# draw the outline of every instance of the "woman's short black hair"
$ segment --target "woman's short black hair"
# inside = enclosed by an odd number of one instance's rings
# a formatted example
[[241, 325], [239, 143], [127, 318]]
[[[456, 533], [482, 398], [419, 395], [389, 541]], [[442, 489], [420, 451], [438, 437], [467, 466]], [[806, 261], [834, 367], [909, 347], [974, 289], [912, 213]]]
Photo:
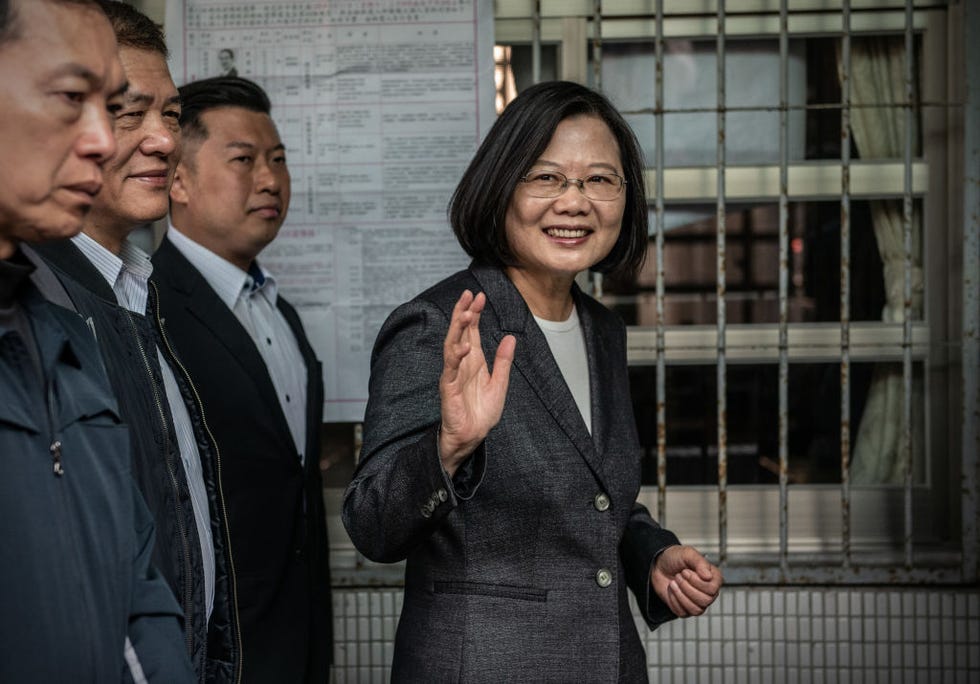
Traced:
[[562, 81], [550, 81], [535, 85], [523, 91], [503, 111], [480, 146], [453, 194], [448, 209], [449, 219], [459, 243], [470, 256], [479, 261], [498, 266], [514, 265], [516, 261], [506, 239], [505, 218], [508, 207], [520, 179], [530, 169], [547, 147], [559, 123], [575, 115], [593, 115], [605, 122], [618, 143], [626, 184], [626, 201], [620, 235], [609, 255], [592, 268], [596, 271], [624, 276], [634, 275], [642, 264], [646, 254], [648, 235], [648, 211], [643, 176], [642, 153], [632, 130], [608, 99], [601, 94], [577, 83]]

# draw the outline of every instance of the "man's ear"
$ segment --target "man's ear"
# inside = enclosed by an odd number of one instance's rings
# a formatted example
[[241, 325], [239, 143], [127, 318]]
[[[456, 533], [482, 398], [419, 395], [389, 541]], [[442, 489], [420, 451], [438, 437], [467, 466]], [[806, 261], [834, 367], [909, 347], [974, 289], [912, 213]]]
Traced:
[[170, 191], [170, 198], [172, 202], [179, 204], [188, 204], [188, 198], [185, 180], [188, 175], [188, 171], [184, 163], [182, 162], [177, 164], [173, 182]]

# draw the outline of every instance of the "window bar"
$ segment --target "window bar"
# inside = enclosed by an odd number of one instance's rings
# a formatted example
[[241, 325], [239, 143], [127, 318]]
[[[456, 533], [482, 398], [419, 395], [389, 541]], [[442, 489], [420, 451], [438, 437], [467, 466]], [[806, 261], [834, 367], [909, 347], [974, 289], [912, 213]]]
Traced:
[[716, 57], [717, 61], [717, 199], [717, 255], [717, 422], [718, 436], [719, 562], [723, 564], [727, 558], [727, 395], [726, 372], [726, 325], [725, 298], [726, 286], [725, 255], [725, 220], [726, 122], [725, 102], [726, 98], [725, 77], [725, 0], [719, 0], [717, 15]]
[[780, 1], [780, 118], [779, 223], [779, 354], [778, 380], [779, 384], [778, 425], [780, 521], [779, 553], [781, 570], [784, 580], [788, 575], [788, 388], [788, 262], [789, 248], [788, 225], [788, 94], [788, 21], [787, 0]]
[[912, 567], [912, 477], [913, 473], [912, 432], [912, 352], [911, 346], [912, 326], [912, 294], [911, 290], [913, 205], [912, 198], [912, 157], [914, 140], [913, 131], [914, 102], [913, 79], [914, 44], [913, 21], [913, 0], [905, 0], [905, 118], [904, 169], [903, 214], [904, 273], [903, 359], [903, 429], [901, 449], [905, 456], [905, 564], [908, 569]]
[[602, 5], [601, 0], [594, 0], [593, 5], [593, 30], [592, 49], [593, 85], [596, 90], [602, 91], [601, 78], [601, 52], [602, 48], [601, 29], [601, 21]]
[[[594, 0], [593, 7], [593, 35], [592, 44], [593, 52], [592, 57], [593, 79], [593, 87], [600, 92], [602, 91], [601, 80], [601, 55], [602, 49], [601, 26], [601, 19], [602, 5], [601, 0]], [[597, 271], [592, 273], [592, 295], [597, 299], [601, 299], [603, 295], [603, 274]]]
[[665, 413], [666, 387], [665, 341], [664, 242], [665, 209], [664, 201], [665, 161], [664, 146], [665, 142], [663, 109], [664, 105], [664, 63], [663, 0], [657, 0], [656, 8], [655, 61], [655, 130], [656, 168], [655, 247], [656, 269], [656, 337], [657, 359], [656, 385], [658, 519], [666, 526], [666, 474], [667, 470], [666, 447], [666, 417]]
[[[961, 518], [963, 559], [962, 568], [963, 581], [976, 582], [980, 577], [980, 511], [978, 507], [978, 480], [980, 473], [980, 380], [980, 286], [980, 185], [977, 181], [980, 170], [980, 95], [975, 88], [967, 88], [963, 130], [964, 156], [963, 166], [964, 219], [962, 301], [962, 338], [963, 398], [961, 444], [963, 495]], [[980, 5], [967, 3], [963, 7], [965, 31], [964, 36], [965, 83], [980, 83]]]
[[540, 83], [541, 79], [541, 0], [535, 0], [532, 19], [532, 80], [533, 84]]
[[851, 220], [850, 156], [851, 140], [850, 118], [851, 110], [851, 27], [850, 0], [842, 2], [841, 77], [841, 166], [840, 269], [840, 315], [841, 337], [840, 366], [841, 395], [840, 404], [840, 435], [842, 528], [841, 539], [842, 567], [846, 569], [851, 565], [850, 466], [851, 445], [850, 386], [850, 240]]

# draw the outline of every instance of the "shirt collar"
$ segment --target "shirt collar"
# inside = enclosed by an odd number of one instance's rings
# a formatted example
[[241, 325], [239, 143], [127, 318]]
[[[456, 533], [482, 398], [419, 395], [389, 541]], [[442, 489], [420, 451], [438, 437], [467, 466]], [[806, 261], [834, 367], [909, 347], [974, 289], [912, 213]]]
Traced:
[[177, 250], [199, 271], [221, 300], [229, 309], [233, 309], [241, 295], [250, 296], [259, 292], [268, 299], [272, 305], [276, 303], [277, 287], [274, 277], [254, 260], [249, 268], [249, 272], [244, 271], [207, 248], [190, 238], [170, 223], [166, 237]]
[[270, 304], [275, 305], [277, 296], [277, 284], [274, 276], [259, 265], [257, 262], [253, 261], [249, 268], [248, 275], [245, 286], [245, 290], [248, 295], [260, 294], [269, 300]]
[[148, 255], [139, 248], [127, 240], [123, 241], [119, 256], [114, 254], [92, 238], [84, 233], [80, 233], [70, 239], [101, 274], [112, 288], [125, 270], [144, 284], [152, 274], [152, 264]]

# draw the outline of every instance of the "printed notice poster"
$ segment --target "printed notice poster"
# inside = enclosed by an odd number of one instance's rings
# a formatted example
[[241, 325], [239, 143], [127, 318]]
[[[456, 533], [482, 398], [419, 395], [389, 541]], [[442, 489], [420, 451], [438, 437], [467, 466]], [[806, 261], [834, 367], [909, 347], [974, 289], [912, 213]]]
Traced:
[[324, 368], [326, 422], [362, 420], [366, 402], [371, 348], [379, 328], [391, 309], [469, 263], [447, 226], [446, 209], [452, 191], [493, 120], [492, 2], [485, 0], [169, 0], [166, 25], [173, 75], [178, 84], [225, 73], [255, 80], [270, 94], [275, 120], [285, 144], [293, 184], [289, 215], [277, 239], [260, 255], [260, 263], [275, 275], [285, 296], [296, 305]]

